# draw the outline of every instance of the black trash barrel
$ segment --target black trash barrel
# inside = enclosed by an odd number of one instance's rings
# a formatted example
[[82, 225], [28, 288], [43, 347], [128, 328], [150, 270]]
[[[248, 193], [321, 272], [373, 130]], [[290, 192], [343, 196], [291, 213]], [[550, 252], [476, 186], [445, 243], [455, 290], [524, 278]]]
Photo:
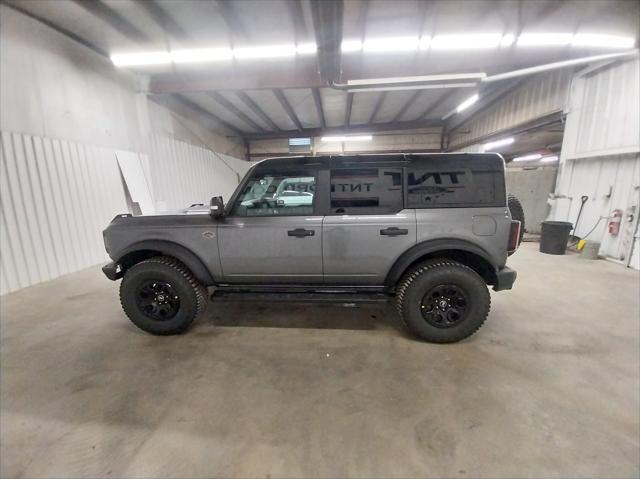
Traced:
[[569, 238], [569, 234], [573, 226], [571, 222], [551, 221], [544, 221], [542, 223], [540, 245], [539, 251], [546, 254], [561, 255], [565, 254]]

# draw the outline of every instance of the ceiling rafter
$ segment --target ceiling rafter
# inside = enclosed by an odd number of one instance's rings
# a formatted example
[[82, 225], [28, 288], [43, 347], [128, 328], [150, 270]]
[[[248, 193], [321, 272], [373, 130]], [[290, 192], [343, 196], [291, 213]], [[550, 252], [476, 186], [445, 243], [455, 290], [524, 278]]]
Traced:
[[252, 39], [249, 29], [245, 25], [241, 18], [234, 9], [232, 0], [217, 0], [217, 4], [219, 8], [219, 11], [228, 29], [230, 37], [230, 42], [232, 46], [235, 44], [235, 40], [238, 35], [247, 41]]
[[386, 98], [388, 92], [383, 90], [380, 94], [378, 99], [371, 114], [368, 122], [369, 124], [373, 124], [378, 113], [380, 109]]
[[344, 125], [349, 127], [351, 119], [352, 111], [354, 96], [354, 92], [348, 92], [347, 94], [345, 112]]
[[286, 3], [287, 7], [293, 26], [295, 34], [295, 40], [296, 44], [307, 39], [308, 33], [301, 0], [288, 0]]
[[209, 118], [213, 120], [234, 133], [240, 137], [245, 137], [247, 133], [234, 126], [229, 123], [208, 110], [197, 104], [180, 94], [173, 94], [174, 99], [184, 106], [201, 115]]
[[278, 89], [274, 89], [273, 92], [276, 97], [285, 111], [291, 120], [295, 125], [297, 127], [298, 131], [302, 131], [304, 128], [301, 123], [295, 112], [291, 106], [282, 90]]
[[412, 130], [433, 127], [442, 127], [443, 123], [441, 120], [430, 120], [397, 122], [391, 123], [380, 123], [373, 125], [369, 124], [326, 128], [305, 128], [301, 130], [287, 130], [279, 132], [270, 132], [254, 134], [248, 134], [246, 137], [252, 140], [263, 139], [288, 138], [305, 137], [314, 137], [334, 134], [365, 133], [406, 130]]
[[281, 128], [269, 117], [249, 95], [243, 91], [236, 91], [236, 96], [250, 109], [266, 123], [275, 131], [281, 131]]
[[318, 117], [320, 124], [322, 128], [326, 128], [326, 121], [323, 107], [322, 102], [320, 91], [318, 88], [312, 88], [313, 97]]
[[422, 92], [421, 90], [416, 90], [404, 104], [392, 120], [392, 122], [394, 122], [399, 121], [399, 120], [415, 102], [419, 96]]
[[150, 18], [163, 30], [169, 33], [169, 35], [178, 40], [189, 40], [190, 36], [184, 28], [178, 24], [172, 16], [155, 0], [136, 1], [134, 4], [143, 9]]
[[237, 117], [245, 123], [254, 129], [260, 131], [266, 131], [266, 129], [254, 121], [238, 108], [230, 101], [218, 92], [208, 92], [207, 95], [215, 101]]
[[119, 13], [106, 3], [100, 0], [73, 0], [75, 4], [79, 6], [89, 13], [98, 18], [115, 30], [133, 42], [138, 42], [151, 43], [151, 39], [148, 35], [133, 24], [125, 17]]

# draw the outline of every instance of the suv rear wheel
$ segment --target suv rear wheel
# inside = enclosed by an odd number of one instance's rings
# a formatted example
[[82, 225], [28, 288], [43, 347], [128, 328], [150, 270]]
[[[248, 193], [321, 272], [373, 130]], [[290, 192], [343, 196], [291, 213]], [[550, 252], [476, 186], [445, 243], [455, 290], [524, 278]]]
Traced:
[[420, 265], [407, 274], [400, 282], [396, 296], [396, 305], [402, 319], [409, 331], [423, 339], [430, 342], [443, 343], [457, 342], [470, 336], [482, 326], [490, 310], [490, 296], [485, 281], [472, 269], [460, 263], [450, 260], [443, 259], [429, 261]]
[[137, 327], [152, 334], [161, 335], [179, 334], [186, 331], [199, 314], [204, 310], [207, 304], [207, 298], [206, 289], [194, 277], [185, 265], [174, 258], [167, 256], [157, 256], [138, 263], [126, 271], [120, 287], [120, 298], [123, 309], [129, 318]]

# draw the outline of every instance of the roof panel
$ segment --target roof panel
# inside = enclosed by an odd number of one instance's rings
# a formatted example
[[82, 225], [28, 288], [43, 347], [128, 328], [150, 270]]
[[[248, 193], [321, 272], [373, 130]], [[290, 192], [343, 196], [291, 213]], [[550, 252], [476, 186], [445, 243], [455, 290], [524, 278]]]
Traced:
[[315, 128], [320, 126], [320, 125], [311, 89], [287, 89], [283, 91], [291, 106], [298, 117], [304, 128]]
[[205, 93], [197, 92], [195, 93], [187, 93], [183, 94], [184, 97], [208, 111], [224, 121], [230, 124], [239, 130], [246, 132], [258, 133], [258, 131], [243, 121], [233, 113], [221, 105]]
[[345, 115], [347, 94], [345, 92], [329, 88], [322, 88], [320, 92], [325, 115], [326, 122], [328, 127], [343, 126]]
[[251, 98], [257, 103], [267, 116], [269, 116], [278, 126], [284, 130], [295, 130], [296, 126], [287, 114], [271, 90], [252, 90], [246, 92], [250, 98]]

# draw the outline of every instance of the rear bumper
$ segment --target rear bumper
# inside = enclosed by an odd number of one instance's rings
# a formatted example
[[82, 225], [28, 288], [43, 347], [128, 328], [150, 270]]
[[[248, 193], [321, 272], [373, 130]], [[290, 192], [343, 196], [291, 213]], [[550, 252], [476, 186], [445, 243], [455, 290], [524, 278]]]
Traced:
[[111, 280], [114, 281], [121, 278], [123, 276], [123, 272], [120, 266], [113, 262], [111, 262], [102, 267], [102, 270], [106, 277]]
[[505, 266], [497, 271], [496, 282], [493, 287], [494, 291], [508, 290], [512, 289], [512, 288], [517, 276], [517, 272]]

